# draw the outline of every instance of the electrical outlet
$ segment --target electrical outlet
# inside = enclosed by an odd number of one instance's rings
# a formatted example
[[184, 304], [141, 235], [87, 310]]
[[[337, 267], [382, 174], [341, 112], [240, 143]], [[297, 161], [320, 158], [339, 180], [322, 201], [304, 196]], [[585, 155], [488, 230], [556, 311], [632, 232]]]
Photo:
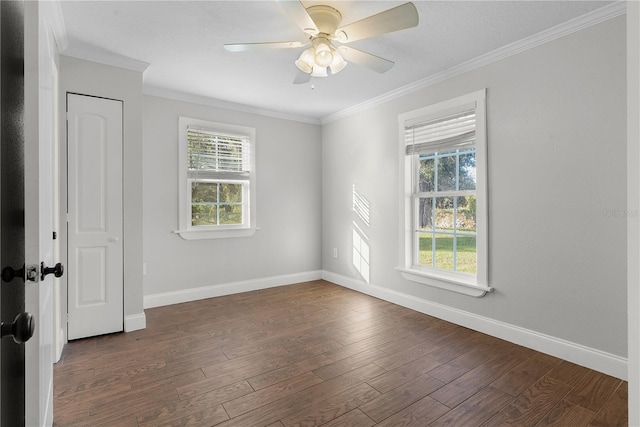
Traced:
[[333, 248], [333, 258], [339, 258], [339, 253], [337, 248]]

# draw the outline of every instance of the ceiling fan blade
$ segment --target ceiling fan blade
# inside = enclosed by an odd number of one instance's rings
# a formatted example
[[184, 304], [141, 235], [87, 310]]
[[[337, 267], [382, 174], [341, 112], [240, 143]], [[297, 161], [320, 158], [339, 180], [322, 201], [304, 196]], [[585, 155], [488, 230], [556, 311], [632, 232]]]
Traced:
[[394, 62], [374, 55], [363, 51], [346, 46], [340, 46], [338, 49], [339, 52], [347, 62], [351, 62], [358, 65], [363, 66], [379, 73], [384, 73], [393, 67]]
[[301, 84], [308, 83], [311, 79], [311, 75], [310, 73], [306, 73], [300, 70], [298, 70], [298, 72], [293, 82], [293, 84]]
[[336, 30], [335, 34], [339, 41], [345, 43], [372, 37], [417, 26], [419, 22], [419, 18], [417, 10], [414, 4], [409, 2], [368, 17]]
[[225, 44], [224, 47], [227, 51], [234, 52], [239, 52], [251, 50], [267, 50], [278, 49], [297, 48], [302, 47], [309, 43], [304, 43], [296, 41], [291, 41], [287, 42], [274, 42], [252, 43]]
[[304, 32], [310, 35], [315, 35], [319, 34], [319, 30], [302, 3], [298, 0], [275, 0], [285, 11]]

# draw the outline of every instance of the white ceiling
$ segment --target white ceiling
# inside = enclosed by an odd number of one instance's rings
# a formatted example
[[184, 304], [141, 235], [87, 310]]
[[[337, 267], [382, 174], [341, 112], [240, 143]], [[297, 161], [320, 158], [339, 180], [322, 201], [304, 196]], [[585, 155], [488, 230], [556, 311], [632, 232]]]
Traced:
[[[144, 88], [147, 93], [177, 93], [244, 105], [288, 116], [317, 121], [366, 101], [438, 74], [471, 60], [606, 6], [610, 2], [592, 1], [414, 1], [421, 17], [418, 27], [352, 43], [352, 46], [396, 62], [395, 66], [385, 74], [379, 74], [351, 63], [339, 74], [322, 78], [313, 78], [309, 84], [292, 85], [298, 70], [293, 63], [303, 49], [230, 53], [223, 49], [223, 43], [305, 40], [305, 35], [275, 1], [64, 1], [60, 1], [69, 47], [61, 53], [86, 58], [130, 58], [133, 64], [149, 65], [144, 74]], [[398, 5], [405, 1], [303, 1], [303, 5], [328, 4], [340, 10], [346, 24]]]

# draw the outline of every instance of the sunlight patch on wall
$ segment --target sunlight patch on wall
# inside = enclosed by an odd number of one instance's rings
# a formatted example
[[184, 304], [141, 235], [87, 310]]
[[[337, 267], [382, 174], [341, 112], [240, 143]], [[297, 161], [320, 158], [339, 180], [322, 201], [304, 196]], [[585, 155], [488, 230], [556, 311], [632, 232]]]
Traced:
[[364, 280], [368, 283], [370, 283], [369, 247], [368, 239], [355, 222], [353, 224], [353, 241], [352, 248], [353, 264]]
[[370, 224], [370, 206], [368, 201], [361, 195], [357, 192], [355, 185], [353, 185], [353, 210], [356, 215], [363, 221], [364, 225], [369, 226]]
[[366, 283], [370, 283], [370, 256], [369, 239], [358, 223], [358, 219], [362, 223], [362, 227], [369, 227], [370, 223], [370, 205], [367, 199], [358, 192], [355, 185], [353, 185], [353, 210], [354, 214], [352, 237], [352, 260], [354, 266]]

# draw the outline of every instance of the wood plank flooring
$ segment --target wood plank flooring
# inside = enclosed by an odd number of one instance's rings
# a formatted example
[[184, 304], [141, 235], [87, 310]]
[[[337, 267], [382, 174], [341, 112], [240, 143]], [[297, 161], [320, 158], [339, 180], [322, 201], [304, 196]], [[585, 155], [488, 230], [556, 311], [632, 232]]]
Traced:
[[571, 426], [627, 426], [627, 383], [607, 375], [325, 282], [317, 281], [146, 310], [148, 329], [69, 342], [59, 363], [54, 366], [54, 426], [218, 426], [222, 427], [357, 426]]

